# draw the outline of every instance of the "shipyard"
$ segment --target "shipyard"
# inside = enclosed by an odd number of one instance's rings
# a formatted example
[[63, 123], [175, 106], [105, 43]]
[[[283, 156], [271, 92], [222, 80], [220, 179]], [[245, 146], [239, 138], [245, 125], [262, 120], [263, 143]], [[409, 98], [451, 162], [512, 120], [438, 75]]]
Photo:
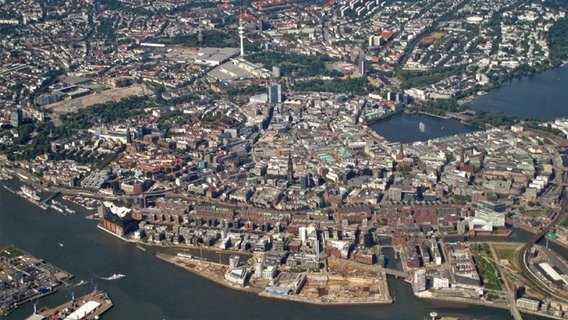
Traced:
[[73, 276], [66, 272], [13, 246], [11, 246], [0, 249], [0, 315], [6, 315], [22, 304], [28, 302], [32, 301], [55, 292], [62, 286], [66, 285]]
[[72, 300], [54, 308], [48, 309], [50, 308], [41, 309], [30, 316], [25, 320], [89, 320], [98, 319], [114, 305], [106, 292], [96, 290], [75, 300], [74, 296]]

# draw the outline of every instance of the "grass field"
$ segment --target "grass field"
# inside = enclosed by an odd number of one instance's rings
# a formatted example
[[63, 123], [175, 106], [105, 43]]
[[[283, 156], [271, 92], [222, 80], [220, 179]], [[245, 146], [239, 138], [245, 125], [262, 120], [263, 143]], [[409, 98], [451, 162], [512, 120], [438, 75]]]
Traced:
[[97, 84], [94, 84], [89, 87], [95, 92], [101, 92], [105, 90], [106, 90], [110, 89], [106, 86]]
[[501, 286], [495, 269], [493, 265], [487, 259], [487, 258], [476, 254], [475, 258], [475, 262], [479, 272], [479, 274], [483, 282], [483, 286], [488, 289], [495, 290], [501, 290]]
[[498, 259], [505, 259], [512, 263], [517, 260], [516, 259], [516, 251], [518, 247], [508, 246], [501, 246], [495, 245], [495, 250], [498, 256]]
[[442, 38], [445, 34], [440, 32], [435, 32], [430, 35], [436, 40], [438, 40]]

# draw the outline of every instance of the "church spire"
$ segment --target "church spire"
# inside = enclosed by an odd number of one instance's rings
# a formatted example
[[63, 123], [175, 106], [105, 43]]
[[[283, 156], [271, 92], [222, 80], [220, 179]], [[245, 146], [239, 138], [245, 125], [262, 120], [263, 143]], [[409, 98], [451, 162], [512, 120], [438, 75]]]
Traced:
[[294, 174], [292, 157], [291, 156], [291, 151], [289, 151], [288, 154], [288, 164], [287, 179], [290, 184], [293, 182], [293, 176]]

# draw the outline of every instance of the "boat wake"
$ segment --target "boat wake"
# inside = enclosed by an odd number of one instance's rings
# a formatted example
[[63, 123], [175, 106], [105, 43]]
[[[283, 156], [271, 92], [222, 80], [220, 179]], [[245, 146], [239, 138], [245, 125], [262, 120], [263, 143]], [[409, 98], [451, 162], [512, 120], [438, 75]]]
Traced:
[[87, 281], [83, 280], [82, 279], [79, 283], [72, 285], [75, 287], [77, 287], [88, 283]]
[[117, 273], [114, 274], [109, 277], [99, 277], [100, 279], [105, 280], [117, 280], [122, 278], [126, 276], [123, 274], [115, 274]]

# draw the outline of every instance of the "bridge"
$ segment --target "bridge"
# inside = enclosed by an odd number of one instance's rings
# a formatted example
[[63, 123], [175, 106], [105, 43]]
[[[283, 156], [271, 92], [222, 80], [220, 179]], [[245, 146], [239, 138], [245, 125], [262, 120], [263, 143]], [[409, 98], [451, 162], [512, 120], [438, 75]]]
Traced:
[[409, 274], [407, 272], [400, 270], [388, 268], [384, 268], [380, 270], [382, 270], [388, 275], [394, 276], [398, 278], [409, 278]]
[[53, 193], [41, 202], [46, 203], [51, 200], [57, 197], [60, 193], [59, 191], [56, 191]]

